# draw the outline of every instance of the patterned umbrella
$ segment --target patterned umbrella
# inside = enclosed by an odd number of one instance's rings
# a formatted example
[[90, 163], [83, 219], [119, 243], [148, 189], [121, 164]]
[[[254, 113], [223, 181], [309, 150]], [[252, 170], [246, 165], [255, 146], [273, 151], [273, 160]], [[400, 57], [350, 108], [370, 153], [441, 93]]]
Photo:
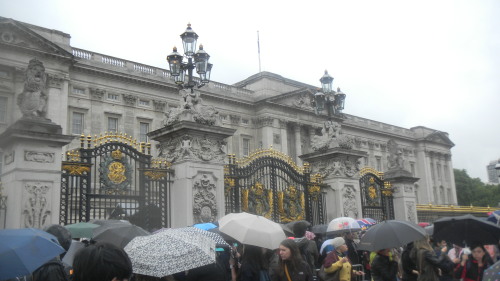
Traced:
[[358, 223], [355, 219], [348, 217], [338, 217], [340, 218], [333, 219], [329, 224], [327, 228], [327, 232], [337, 234], [360, 231], [361, 229], [360, 225]]
[[361, 219], [357, 219], [357, 221], [362, 230], [366, 230], [367, 229], [371, 226], [376, 224], [376, 221], [374, 219], [368, 218], [363, 218]]
[[133, 272], [139, 274], [157, 277], [162, 277], [187, 270], [214, 263], [215, 261], [215, 242], [210, 238], [200, 233], [183, 231], [182, 229], [165, 229], [154, 234], [147, 236], [139, 236], [134, 239], [124, 248], [132, 262]]
[[500, 261], [498, 261], [490, 267], [484, 271], [483, 278], [482, 280], [485, 281], [496, 281], [500, 280]]
[[[196, 227], [185, 227], [183, 228], [176, 228], [176, 230], [182, 231], [188, 233], [202, 234], [203, 235], [210, 238], [215, 242], [217, 247], [228, 247], [230, 246], [219, 233], [211, 232], [204, 230], [200, 229]], [[163, 228], [155, 232], [156, 233], [169, 229], [167, 228]]]

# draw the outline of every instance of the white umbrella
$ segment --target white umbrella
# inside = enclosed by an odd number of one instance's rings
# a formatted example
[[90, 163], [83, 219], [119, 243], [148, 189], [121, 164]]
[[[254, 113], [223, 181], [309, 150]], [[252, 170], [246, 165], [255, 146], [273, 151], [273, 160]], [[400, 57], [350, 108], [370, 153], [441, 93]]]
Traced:
[[334, 219], [329, 223], [327, 228], [327, 232], [340, 234], [341, 233], [354, 232], [362, 230], [359, 224], [355, 219], [348, 217], [340, 217], [335, 219]]
[[210, 264], [215, 263], [215, 244], [214, 240], [200, 233], [188, 232], [177, 229], [165, 229], [154, 234], [147, 236], [139, 236], [130, 241], [124, 249], [127, 253], [132, 263], [133, 272], [139, 274], [157, 277], [164, 277], [176, 273]]
[[222, 217], [219, 221], [219, 228], [221, 232], [230, 236], [244, 244], [258, 246], [269, 249], [275, 249], [279, 247], [279, 245], [286, 237], [285, 233], [280, 225], [264, 217], [243, 212], [241, 213], [232, 213]]

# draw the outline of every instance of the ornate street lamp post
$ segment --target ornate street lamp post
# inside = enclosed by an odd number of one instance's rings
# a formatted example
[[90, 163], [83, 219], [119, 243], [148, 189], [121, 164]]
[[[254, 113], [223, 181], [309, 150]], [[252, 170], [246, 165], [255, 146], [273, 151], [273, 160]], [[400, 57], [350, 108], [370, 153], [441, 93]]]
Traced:
[[328, 118], [330, 119], [335, 116], [341, 117], [345, 102], [346, 95], [340, 91], [338, 87], [336, 92], [332, 90], [332, 83], [334, 78], [330, 76], [325, 69], [325, 74], [321, 77], [320, 81], [322, 85], [322, 91], [318, 91], [314, 96], [314, 103], [316, 114], [320, 114], [326, 107]]
[[[200, 88], [209, 82], [212, 65], [208, 62], [210, 57], [207, 52], [203, 50], [203, 45], [200, 44], [199, 48], [196, 52], [196, 45], [198, 36], [192, 29], [189, 23], [186, 31], [180, 35], [183, 43], [184, 55], [179, 54], [176, 47], [173, 48], [173, 52], [166, 57], [169, 64], [170, 72], [174, 79], [175, 83], [184, 89], [190, 89], [192, 94], [194, 92], [193, 88], [195, 87]], [[194, 68], [199, 75], [199, 81], [195, 81], [193, 78], [193, 72]], [[187, 58], [187, 62], [183, 62], [183, 57]], [[186, 74], [187, 76], [187, 82], [186, 79]]]

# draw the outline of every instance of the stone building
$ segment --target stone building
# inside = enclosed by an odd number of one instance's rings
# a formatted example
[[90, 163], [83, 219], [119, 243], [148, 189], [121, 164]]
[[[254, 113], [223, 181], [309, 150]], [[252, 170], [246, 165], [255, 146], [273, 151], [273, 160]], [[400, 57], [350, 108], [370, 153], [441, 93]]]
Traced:
[[[37, 58], [44, 66], [47, 79], [45, 92], [47, 96], [46, 117], [56, 124], [60, 125], [63, 135], [75, 136], [73, 140], [63, 147], [63, 152], [80, 146], [79, 135], [98, 136], [106, 132], [119, 132], [143, 142], [152, 142], [152, 155], [158, 155], [156, 143], [148, 138], [147, 133], [164, 126], [166, 112], [181, 105], [180, 91], [167, 70], [154, 67], [79, 48], [70, 44], [70, 34], [5, 18], [0, 18], [0, 134], [24, 115], [18, 107], [18, 97], [23, 91], [26, 70], [31, 59]], [[226, 153], [234, 154], [238, 157], [246, 156], [256, 149], [271, 147], [288, 155], [298, 163], [303, 164], [300, 156], [314, 152], [312, 139], [321, 133], [327, 115], [316, 115], [311, 102], [317, 87], [283, 77], [275, 73], [261, 72], [233, 85], [228, 85], [214, 81], [199, 90], [204, 104], [216, 106], [223, 127], [235, 129], [235, 134], [227, 139]], [[456, 204], [456, 198], [451, 151], [454, 145], [446, 132], [421, 126], [404, 128], [349, 114], [348, 101], [339, 129], [340, 135], [351, 138], [353, 149], [364, 152], [357, 164], [342, 161], [326, 167], [313, 167], [313, 171], [322, 171], [347, 180], [357, 180], [359, 168], [368, 166], [380, 171], [388, 171], [391, 163], [390, 158], [397, 154], [401, 167], [417, 180], [413, 185], [405, 187], [406, 196], [413, 199], [413, 204]], [[1, 153], [2, 180], [10, 173], [7, 168], [17, 156], [4, 149]], [[342, 200], [345, 187], [341, 179], [329, 187], [334, 191], [331, 200]], [[330, 211], [329, 217], [343, 215], [342, 210]], [[52, 212], [57, 213], [58, 200], [54, 196]], [[391, 144], [396, 144], [396, 151], [391, 151]], [[57, 181], [52, 178], [47, 180], [57, 185]], [[354, 214], [362, 215], [354, 209]]]

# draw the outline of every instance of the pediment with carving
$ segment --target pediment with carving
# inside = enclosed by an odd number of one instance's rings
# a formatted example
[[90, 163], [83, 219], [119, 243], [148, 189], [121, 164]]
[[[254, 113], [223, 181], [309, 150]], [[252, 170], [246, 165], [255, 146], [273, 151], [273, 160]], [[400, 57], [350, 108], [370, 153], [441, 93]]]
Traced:
[[11, 19], [0, 18], [0, 44], [9, 46], [19, 47], [51, 54], [72, 58], [72, 54], [67, 51], [56, 44], [53, 43], [29, 28], [22, 23]]
[[312, 104], [314, 93], [309, 89], [302, 89], [287, 93], [268, 99], [269, 102], [277, 103], [283, 105], [287, 105], [291, 107], [300, 109], [313, 111], [314, 109]]
[[430, 134], [426, 137], [425, 136], [425, 140], [441, 144], [450, 146], [454, 146], [454, 144], [445, 133], [438, 131], [437, 131]]

